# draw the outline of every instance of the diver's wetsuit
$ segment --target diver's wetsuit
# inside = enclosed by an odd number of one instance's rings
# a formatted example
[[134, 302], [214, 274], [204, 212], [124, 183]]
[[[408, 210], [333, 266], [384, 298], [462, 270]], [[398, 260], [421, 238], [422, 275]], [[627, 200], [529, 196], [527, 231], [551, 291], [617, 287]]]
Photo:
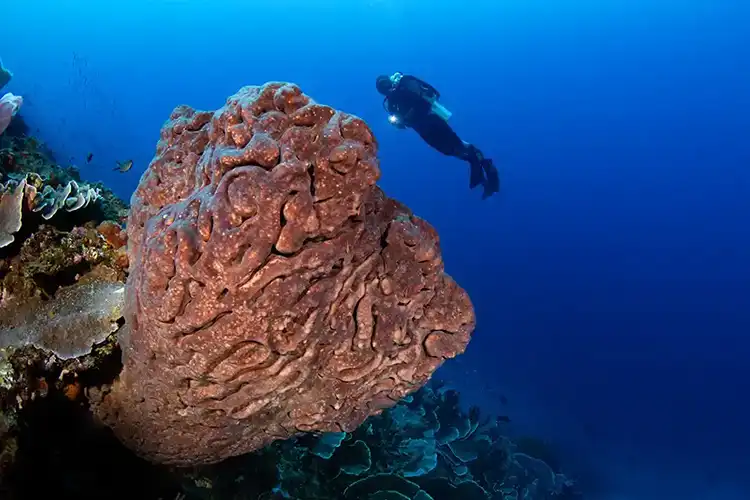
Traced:
[[378, 90], [386, 95], [384, 103], [385, 108], [394, 118], [391, 123], [398, 128], [413, 128], [426, 143], [444, 155], [455, 157], [470, 163], [470, 189], [480, 184], [484, 186], [483, 199], [488, 197], [499, 190], [499, 177], [491, 159], [486, 159], [478, 148], [462, 140], [445, 120], [433, 111], [433, 102], [441, 97], [439, 92], [429, 84], [411, 75], [403, 75], [394, 83], [392, 79], [390, 88], [383, 92], [379, 77]]

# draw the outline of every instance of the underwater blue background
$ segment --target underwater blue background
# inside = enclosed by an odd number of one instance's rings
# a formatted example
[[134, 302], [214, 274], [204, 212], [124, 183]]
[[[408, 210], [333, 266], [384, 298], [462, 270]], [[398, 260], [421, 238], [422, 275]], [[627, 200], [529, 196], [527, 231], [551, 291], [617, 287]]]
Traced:
[[[470, 292], [477, 310], [478, 328], [466, 354], [440, 370], [474, 404], [510, 416], [512, 432], [547, 437], [561, 448], [565, 461], [596, 499], [750, 499], [750, 337], [750, 4], [737, 0], [626, 0], [558, 2], [549, 0], [441, 1], [418, 0], [306, 1], [56, 1], [4, 2], [0, 19], [0, 58], [16, 75], [7, 89], [26, 98], [21, 114], [64, 163], [77, 164], [86, 180], [102, 180], [128, 200], [153, 154], [160, 127], [178, 103], [214, 110], [242, 86], [274, 80], [293, 81], [317, 100], [367, 119], [380, 143], [384, 189], [439, 229], [448, 271]], [[486, 202], [469, 190], [466, 164], [431, 151], [412, 131], [400, 131], [388, 125], [373, 83], [377, 75], [398, 70], [419, 76], [439, 88], [459, 135], [477, 144], [501, 168], [502, 192]], [[128, 174], [112, 172], [116, 159], [136, 162]]]

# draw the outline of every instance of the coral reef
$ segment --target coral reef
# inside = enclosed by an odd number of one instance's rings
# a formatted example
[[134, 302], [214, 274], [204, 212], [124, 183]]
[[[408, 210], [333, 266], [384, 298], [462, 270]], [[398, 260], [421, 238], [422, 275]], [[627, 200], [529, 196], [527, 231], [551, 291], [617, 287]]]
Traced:
[[103, 233], [99, 230], [110, 231], [107, 225], [94, 226], [92, 222], [84, 226], [75, 228], [69, 232], [61, 231], [51, 226], [43, 226], [27, 238], [15, 255], [0, 260], [0, 305], [2, 309], [0, 316], [7, 315], [6, 311], [15, 310], [39, 299], [50, 300], [54, 295], [59, 287], [73, 285], [83, 276], [111, 281], [122, 281], [125, 276], [124, 271], [126, 262], [122, 260], [122, 248], [117, 246], [117, 241], [111, 242], [107, 240], [109, 232]]
[[[111, 332], [121, 325], [121, 307], [125, 274], [121, 252], [91, 223], [68, 232], [61, 231], [51, 226], [43, 226], [25, 239], [15, 255], [0, 259], [0, 380], [0, 476], [13, 465], [23, 470], [23, 465], [14, 464], [19, 449], [18, 436], [29, 428], [28, 415], [36, 411], [28, 403], [48, 404], [41, 402], [53, 387], [64, 401], [77, 400], [83, 388], [79, 380], [92, 379], [86, 384], [98, 385], [112, 380], [119, 369], [102, 380], [103, 360], [108, 366], [119, 365], [119, 350], [115, 348], [115, 337]], [[0, 486], [0, 497], [14, 498], [4, 494]]]
[[[292, 85], [272, 84], [242, 89], [215, 115], [178, 107], [163, 130], [157, 154], [136, 195], [128, 232], [121, 227], [129, 207], [102, 184], [83, 184], [75, 168], [59, 166], [41, 142], [31, 136], [19, 115], [0, 138], [0, 241], [10, 240], [0, 250], [0, 499], [15, 500], [43, 498], [179, 500], [254, 499], [568, 500], [581, 498], [548, 444], [527, 436], [518, 445], [504, 436], [506, 422], [461, 407], [458, 393], [429, 378], [442, 361], [463, 351], [475, 322], [468, 296], [443, 271], [437, 236], [431, 227], [377, 189], [376, 143], [362, 121], [313, 102]], [[124, 446], [119, 438], [148, 459], [180, 465], [210, 463], [186, 468], [151, 463]], [[122, 298], [129, 267], [131, 271], [125, 323]], [[94, 416], [102, 417], [118, 431], [116, 436]], [[141, 423], [149, 437], [126, 426]], [[145, 438], [167, 439], [161, 448]]]
[[380, 174], [373, 135], [363, 120], [315, 103], [292, 84], [270, 83], [260, 87], [244, 87], [216, 113], [196, 111], [186, 106], [177, 107], [163, 128], [155, 156], [133, 197], [127, 228], [130, 272], [126, 294], [126, 328], [120, 336], [124, 368], [118, 382], [103, 397], [97, 412], [128, 446], [151, 461], [177, 465], [211, 463], [264, 447], [275, 440], [310, 431], [349, 431], [424, 384], [444, 360], [463, 352], [474, 327], [474, 311], [468, 296], [443, 270], [437, 235], [433, 228], [374, 186]]
[[139, 497], [145, 500], [174, 499], [180, 490], [172, 474], [138, 459], [92, 419], [86, 400], [87, 388], [112, 380], [120, 369], [120, 353], [113, 335], [85, 356], [68, 360], [60, 360], [46, 351], [30, 346], [15, 350], [4, 363], [0, 359], [0, 372], [7, 370], [12, 386], [0, 388], [0, 497], [4, 500], [28, 500], [40, 498], [66, 498], [87, 499], [106, 498], [128, 500]]
[[457, 392], [434, 380], [412, 395], [379, 415], [371, 417], [351, 433], [328, 433], [320, 435], [306, 435], [273, 444], [261, 451], [219, 465], [199, 468], [186, 475], [183, 481], [185, 490], [191, 497], [207, 500], [234, 498], [327, 500], [333, 498], [364, 500], [373, 499], [454, 500], [568, 500], [580, 497], [575, 488], [575, 483], [562, 474], [556, 473], [542, 461], [519, 452], [515, 444], [503, 435], [504, 421], [489, 416], [481, 417], [478, 408], [462, 409]]
[[[97, 189], [81, 182], [75, 169], [58, 166], [39, 141], [23, 134], [28, 130], [18, 116], [14, 123], [20, 125], [8, 129], [0, 138], [0, 291], [0, 454], [0, 497], [17, 498], [8, 489], [12, 479], [28, 475], [28, 456], [39, 454], [39, 449], [28, 444], [30, 435], [43, 435], [39, 428], [31, 425], [40, 409], [52, 404], [64, 414], [69, 402], [77, 412], [87, 384], [100, 384], [113, 379], [119, 369], [119, 354], [112, 331], [122, 324], [120, 311], [127, 266], [122, 229], [117, 221], [102, 222], [105, 212], [119, 212], [125, 203], [99, 199]], [[101, 378], [105, 370], [112, 375]]]
[[19, 231], [22, 227], [23, 213], [25, 207], [32, 212], [39, 212], [43, 220], [49, 220], [60, 210], [71, 212], [86, 208], [99, 199], [98, 190], [87, 185], [80, 185], [74, 180], [55, 188], [45, 183], [37, 173], [28, 173], [18, 181], [10, 177], [6, 184], [0, 183], [0, 248], [12, 244], [15, 238], [13, 234]]
[[81, 182], [81, 178], [75, 167], [58, 165], [52, 152], [48, 150], [45, 144], [33, 136], [27, 135], [28, 128], [23, 120], [23, 116], [19, 115], [8, 130], [0, 138], [0, 173], [4, 178], [14, 176], [18, 180], [30, 172], [38, 175], [53, 187], [65, 184], [72, 180]]
[[[98, 223], [107, 220], [121, 222], [127, 217], [128, 206], [120, 200], [107, 188], [99, 183], [89, 184], [82, 182], [76, 167], [63, 167], [55, 163], [51, 155], [37, 139], [23, 135], [0, 135], [0, 248], [13, 244], [16, 240], [15, 233], [21, 232], [21, 242], [41, 225], [54, 218], [54, 226], [67, 230], [90, 221]], [[11, 249], [5, 254], [12, 254], [15, 249]]]
[[[75, 167], [63, 167], [56, 164], [42, 143], [31, 136], [0, 135], [0, 248], [13, 244], [17, 239], [15, 233], [21, 232], [21, 242], [41, 225], [54, 218], [54, 226], [63, 229], [70, 229], [90, 221], [98, 223], [107, 220], [121, 222], [127, 215], [128, 207], [107, 188], [100, 184], [83, 183]], [[11, 249], [5, 254], [12, 254], [15, 249]]]

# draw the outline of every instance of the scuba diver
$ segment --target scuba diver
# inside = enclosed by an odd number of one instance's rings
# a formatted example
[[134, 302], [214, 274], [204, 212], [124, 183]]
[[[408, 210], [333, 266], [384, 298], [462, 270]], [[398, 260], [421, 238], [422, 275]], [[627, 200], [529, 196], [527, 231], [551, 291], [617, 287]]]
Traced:
[[483, 200], [499, 191], [499, 177], [498, 172], [491, 159], [486, 158], [477, 147], [464, 141], [458, 136], [447, 122], [452, 114], [439, 102], [440, 94], [434, 87], [415, 77], [397, 72], [391, 76], [381, 75], [376, 78], [376, 87], [378, 92], [385, 96], [383, 106], [389, 114], [389, 122], [398, 128], [413, 128], [426, 143], [444, 155], [455, 157], [468, 162], [470, 167], [470, 179], [469, 186], [471, 190], [480, 184], [484, 187]]

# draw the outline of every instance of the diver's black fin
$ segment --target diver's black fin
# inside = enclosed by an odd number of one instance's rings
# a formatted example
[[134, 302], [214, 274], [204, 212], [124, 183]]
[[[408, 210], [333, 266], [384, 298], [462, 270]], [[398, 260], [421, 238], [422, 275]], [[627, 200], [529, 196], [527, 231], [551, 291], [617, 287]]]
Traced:
[[485, 183], [485, 182], [481, 161], [475, 161], [470, 163], [470, 189], [473, 189], [477, 186]]
[[486, 199], [495, 193], [499, 192], [499, 174], [491, 159], [485, 159], [479, 162], [487, 176], [487, 180], [484, 184], [484, 189], [482, 199]]

